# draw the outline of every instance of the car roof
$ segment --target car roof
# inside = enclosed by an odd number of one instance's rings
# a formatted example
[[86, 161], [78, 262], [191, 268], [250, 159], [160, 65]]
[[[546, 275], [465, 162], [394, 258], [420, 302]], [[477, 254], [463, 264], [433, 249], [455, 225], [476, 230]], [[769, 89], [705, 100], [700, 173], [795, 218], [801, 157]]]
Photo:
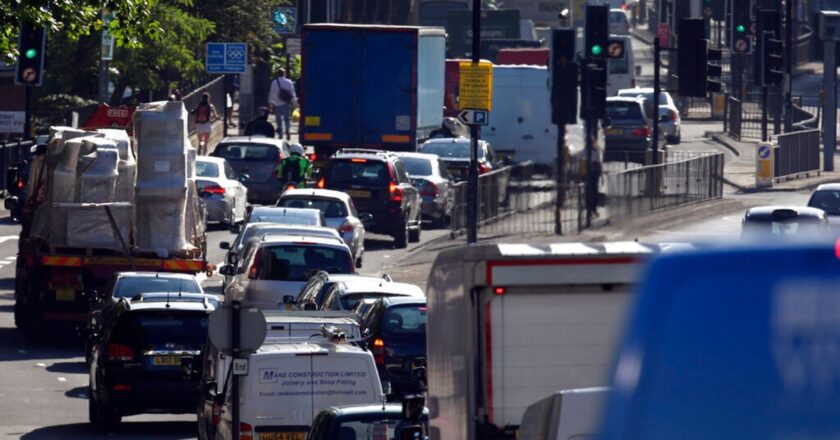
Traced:
[[[633, 88], [621, 89], [618, 92], [618, 96], [623, 94], [627, 95], [638, 94], [650, 94], [654, 93], [654, 89], [649, 87], [637, 87]], [[670, 95], [669, 91], [665, 90], [661, 90], [661, 96]], [[626, 97], [625, 95], [620, 97]]]
[[425, 294], [419, 286], [412, 284], [389, 281], [382, 279], [363, 279], [354, 279], [341, 281], [344, 288], [342, 294], [350, 294], [362, 292], [373, 292], [412, 296], [425, 298]]
[[422, 159], [433, 161], [440, 159], [440, 157], [436, 154], [417, 152], [401, 152], [396, 154], [400, 157], [404, 157]]
[[[261, 229], [272, 229], [287, 230], [288, 234], [283, 235], [305, 235], [310, 232], [316, 234], [334, 236], [340, 236], [337, 231], [333, 228], [322, 226], [303, 225], [267, 222], [246, 223], [245, 228], [249, 230], [257, 230], [256, 233]], [[276, 231], [274, 234], [277, 235]]]
[[264, 206], [253, 207], [251, 212], [251, 216], [311, 216], [320, 217], [322, 211], [312, 208], [298, 208], [286, 207]]
[[635, 103], [641, 105], [643, 104], [643, 100], [641, 97], [621, 96], [614, 96], [612, 97], [608, 97], [606, 101], [608, 102], [618, 102]]
[[[471, 140], [467, 138], [457, 137], [459, 138], [433, 138], [426, 141], [421, 145], [421, 147], [428, 144], [470, 144]], [[485, 140], [478, 139], [480, 144], [488, 144]]]
[[261, 346], [257, 352], [252, 354], [251, 356], [278, 354], [318, 353], [321, 352], [352, 353], [367, 354], [368, 352], [357, 346], [349, 344], [339, 344], [323, 341], [311, 342], [269, 342]]
[[247, 143], [262, 144], [273, 145], [281, 147], [287, 142], [285, 140], [261, 136], [230, 136], [222, 139], [219, 143], [219, 145], [230, 143], [235, 143], [242, 144]]
[[324, 409], [324, 411], [329, 411], [339, 416], [376, 414], [384, 414], [390, 416], [402, 416], [402, 404], [377, 404], [347, 405], [342, 406], [330, 407]]
[[345, 202], [351, 198], [348, 194], [341, 191], [315, 188], [316, 189], [289, 189], [284, 191], [280, 199], [282, 199], [288, 196], [308, 196], [340, 199]]
[[275, 234], [277, 235], [267, 234], [261, 238], [262, 243], [266, 245], [285, 244], [298, 244], [303, 243], [329, 246], [333, 247], [346, 248], [348, 247], [342, 241], [338, 241], [334, 238], [329, 238], [321, 236], [307, 235]]
[[214, 306], [220, 302], [220, 298], [215, 295], [206, 293], [180, 292], [143, 292], [129, 299], [133, 305], [143, 303], [176, 303], [188, 302], [199, 303], [207, 301]]
[[817, 208], [802, 206], [761, 206], [757, 207], [753, 207], [748, 209], [745, 215], [745, 219], [754, 220], [771, 220], [776, 219], [783, 220], [786, 218], [778, 218], [778, 216], [782, 210], [786, 213], [794, 212], [796, 217], [825, 218], [826, 214], [823, 210]]
[[208, 156], [200, 156], [196, 158], [197, 163], [198, 162], [208, 162], [215, 163], [221, 165], [223, 165], [226, 161], [226, 159], [220, 157]]
[[118, 272], [117, 275], [120, 278], [159, 278], [182, 279], [197, 281], [195, 275], [180, 273], [163, 272], [141, 271], [125, 271], [123, 272]]
[[397, 296], [395, 297], [386, 297], [380, 299], [386, 307], [394, 306], [407, 305], [417, 304], [418, 305], [426, 305], [427, 301], [425, 295], [424, 297], [412, 296]]
[[[213, 303], [207, 302], [179, 301], [172, 300], [168, 302], [162, 301], [129, 301], [127, 310], [132, 312], [143, 311], [171, 311], [175, 310], [180, 311], [190, 311], [211, 312], [215, 310]], [[172, 295], [173, 297], [178, 295]]]
[[326, 275], [326, 281], [334, 283], [339, 282], [351, 281], [356, 280], [381, 280], [385, 279], [379, 276], [362, 274], [332, 274], [324, 272]]
[[822, 184], [817, 187], [816, 190], [817, 191], [829, 190], [836, 191], [840, 190], [840, 183], [825, 183], [827, 184]]

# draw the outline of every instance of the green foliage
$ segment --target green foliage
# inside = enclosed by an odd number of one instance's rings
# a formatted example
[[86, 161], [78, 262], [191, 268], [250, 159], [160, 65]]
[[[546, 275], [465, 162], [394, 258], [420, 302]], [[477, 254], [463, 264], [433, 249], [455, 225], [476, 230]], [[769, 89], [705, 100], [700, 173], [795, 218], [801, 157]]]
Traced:
[[272, 49], [272, 45], [279, 41], [279, 36], [273, 31], [271, 16], [276, 7], [295, 5], [295, 0], [204, 0], [197, 3], [196, 7], [200, 16], [208, 19], [216, 24], [215, 31], [209, 41], [226, 42], [246, 42], [250, 50], [250, 58], [252, 62], [268, 61]]

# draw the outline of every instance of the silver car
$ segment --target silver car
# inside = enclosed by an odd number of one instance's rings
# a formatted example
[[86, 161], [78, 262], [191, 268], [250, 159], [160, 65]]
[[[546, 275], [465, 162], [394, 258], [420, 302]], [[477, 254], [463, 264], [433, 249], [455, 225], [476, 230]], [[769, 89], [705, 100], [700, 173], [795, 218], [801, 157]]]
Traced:
[[343, 192], [324, 189], [291, 189], [285, 191], [277, 202], [276, 207], [318, 209], [323, 215], [328, 226], [336, 229], [350, 249], [353, 254], [356, 267], [361, 267], [363, 259], [365, 232], [364, 224], [349, 195]]
[[410, 178], [412, 184], [420, 191], [421, 201], [421, 215], [423, 220], [431, 222], [435, 226], [443, 227], [452, 211], [453, 205], [452, 185], [446, 163], [435, 154], [413, 153], [398, 153], [398, 156], [402, 159]]
[[273, 203], [282, 190], [282, 183], [275, 177], [274, 172], [281, 160], [289, 156], [289, 150], [288, 143], [284, 140], [259, 136], [234, 136], [224, 138], [216, 147], [211, 156], [220, 157], [228, 160], [237, 173], [245, 177], [244, 184], [249, 190], [248, 196], [251, 203]]
[[196, 159], [196, 181], [199, 193], [202, 197], [206, 207], [208, 221], [213, 221], [228, 225], [243, 221], [246, 215], [246, 211], [248, 190], [237, 178], [235, 171], [226, 160], [220, 158], [203, 156]]
[[[670, 144], [679, 144], [681, 140], [681, 132], [680, 128], [681, 122], [680, 114], [675, 102], [670, 93], [663, 90], [660, 94], [659, 110], [660, 128], [666, 141]], [[624, 97], [641, 97], [644, 101], [645, 109], [648, 115], [652, 115], [653, 88], [638, 88], [620, 89], [617, 96]]]

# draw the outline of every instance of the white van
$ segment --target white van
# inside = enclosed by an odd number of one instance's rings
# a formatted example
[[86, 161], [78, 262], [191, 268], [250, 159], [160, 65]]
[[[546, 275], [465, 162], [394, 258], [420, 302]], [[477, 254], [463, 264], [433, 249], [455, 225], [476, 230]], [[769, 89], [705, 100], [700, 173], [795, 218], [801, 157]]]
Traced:
[[[263, 438], [304, 439], [314, 417], [323, 409], [334, 406], [383, 403], [384, 395], [372, 354], [356, 346], [344, 343], [312, 342], [266, 344], [250, 357], [248, 374], [240, 378], [240, 438]], [[232, 439], [230, 375], [223, 389], [224, 399], [216, 432], [216, 439]]]
[[622, 41], [624, 49], [622, 58], [607, 58], [607, 97], [616, 96], [619, 90], [627, 88], [632, 88], [636, 87], [636, 78], [635, 65], [631, 37], [627, 35], [616, 35], [612, 34], [608, 37], [612, 40]]

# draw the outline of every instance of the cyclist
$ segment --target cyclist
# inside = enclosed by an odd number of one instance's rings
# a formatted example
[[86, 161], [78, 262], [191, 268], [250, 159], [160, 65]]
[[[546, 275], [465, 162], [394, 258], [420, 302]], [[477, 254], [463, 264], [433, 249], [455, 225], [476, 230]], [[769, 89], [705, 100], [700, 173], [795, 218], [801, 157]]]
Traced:
[[311, 179], [312, 171], [312, 167], [309, 161], [305, 156], [303, 147], [299, 143], [291, 144], [290, 151], [290, 155], [281, 161], [275, 170], [275, 175], [284, 185], [284, 190], [289, 187], [300, 188], [305, 188], [307, 180]]

